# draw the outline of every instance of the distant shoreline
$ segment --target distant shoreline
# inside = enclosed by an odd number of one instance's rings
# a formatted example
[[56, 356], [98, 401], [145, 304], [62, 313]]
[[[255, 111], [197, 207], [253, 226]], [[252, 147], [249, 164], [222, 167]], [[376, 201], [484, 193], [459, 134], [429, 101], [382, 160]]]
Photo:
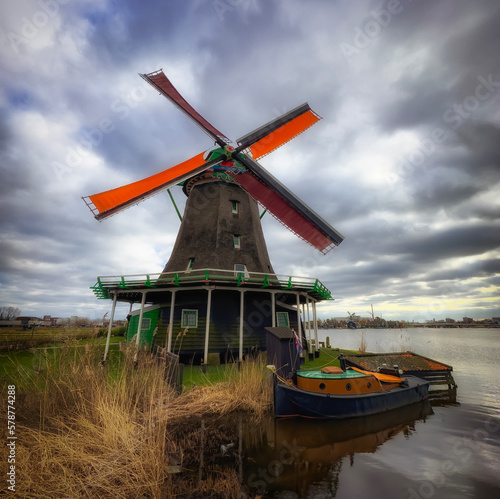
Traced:
[[494, 328], [500, 328], [500, 324], [490, 324], [486, 325], [478, 324], [439, 324], [406, 324], [402, 326], [384, 326], [386, 327], [378, 326], [362, 325], [355, 328], [349, 328], [345, 326], [340, 327], [319, 327], [318, 325], [318, 330], [325, 330], [338, 329], [342, 330], [347, 329], [402, 329], [425, 328], [437, 329], [468, 328], [481, 328], [485, 329]]

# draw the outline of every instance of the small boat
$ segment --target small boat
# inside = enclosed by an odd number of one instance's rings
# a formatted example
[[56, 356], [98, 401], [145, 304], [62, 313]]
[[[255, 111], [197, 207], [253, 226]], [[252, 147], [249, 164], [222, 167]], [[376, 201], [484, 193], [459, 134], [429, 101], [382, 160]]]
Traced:
[[384, 412], [425, 400], [428, 396], [429, 382], [415, 376], [403, 376], [366, 371], [352, 367], [345, 370], [335, 367], [324, 368], [320, 371], [297, 371], [290, 380], [285, 380], [275, 372], [274, 366], [268, 366], [274, 373], [274, 407], [275, 417], [299, 417], [329, 419], [342, 419], [360, 417]]

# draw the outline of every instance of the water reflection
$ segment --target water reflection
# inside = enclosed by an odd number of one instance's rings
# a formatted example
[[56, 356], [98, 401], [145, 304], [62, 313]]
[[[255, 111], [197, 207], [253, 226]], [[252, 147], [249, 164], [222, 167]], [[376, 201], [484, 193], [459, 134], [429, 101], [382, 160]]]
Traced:
[[[422, 437], [422, 432], [416, 432], [416, 426], [430, 418], [435, 421], [433, 406], [436, 411], [456, 400], [456, 389], [442, 391], [439, 397], [385, 413], [350, 420], [330, 421], [295, 418], [276, 420], [271, 414], [258, 424], [242, 414], [219, 418], [191, 418], [171, 427], [172, 437], [166, 456], [168, 463], [167, 472], [172, 478], [177, 497], [230, 497], [321, 498], [336, 497], [338, 486], [349, 487], [353, 484], [352, 471], [356, 475], [369, 473], [363, 464], [364, 456], [384, 456], [383, 444], [398, 436], [400, 449], [395, 453], [413, 453], [417, 436]], [[390, 459], [392, 465], [401, 458], [392, 455]], [[387, 477], [388, 470], [382, 470], [383, 476]], [[431, 432], [431, 440], [438, 438]], [[394, 447], [388, 455], [394, 454]], [[399, 486], [404, 482], [399, 478]]]
[[347, 464], [353, 465], [357, 453], [374, 453], [383, 443], [402, 432], [408, 439], [415, 430], [415, 422], [424, 420], [434, 413], [430, 401], [423, 402], [385, 413], [346, 421], [324, 421], [297, 419], [277, 420], [269, 419], [262, 425], [263, 431], [262, 438], [255, 440], [255, 428], [248, 434], [243, 434], [244, 452], [247, 461], [244, 467], [244, 478], [246, 486], [257, 494], [267, 492], [266, 497], [314, 497], [318, 492], [318, 487], [322, 489], [322, 497], [335, 497], [340, 477], [341, 468]]

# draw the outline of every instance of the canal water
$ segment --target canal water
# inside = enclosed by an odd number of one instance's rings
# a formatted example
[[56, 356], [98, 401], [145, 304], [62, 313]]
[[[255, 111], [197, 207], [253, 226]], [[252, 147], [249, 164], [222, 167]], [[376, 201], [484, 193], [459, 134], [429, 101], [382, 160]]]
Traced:
[[472, 498], [487, 499], [500, 497], [500, 329], [464, 328], [445, 329], [416, 328], [412, 329], [319, 330], [319, 342], [329, 336], [332, 347], [358, 350], [363, 337], [369, 352], [397, 352], [409, 350], [453, 366], [453, 375], [458, 387], [455, 404], [453, 397], [409, 407], [378, 416], [343, 422], [292, 420], [276, 421], [271, 417], [258, 426], [246, 421], [238, 421], [238, 475], [254, 495], [284, 499], [307, 498], [324, 498], [445, 499]]

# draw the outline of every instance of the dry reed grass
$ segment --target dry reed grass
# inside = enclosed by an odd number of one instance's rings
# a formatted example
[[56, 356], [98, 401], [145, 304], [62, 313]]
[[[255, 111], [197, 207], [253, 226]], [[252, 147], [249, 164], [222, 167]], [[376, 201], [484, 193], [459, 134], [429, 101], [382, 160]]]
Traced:
[[170, 417], [170, 419], [182, 418], [191, 415], [203, 416], [212, 415], [222, 416], [235, 412], [242, 411], [257, 419], [261, 418], [270, 408], [272, 401], [271, 385], [266, 376], [265, 363], [262, 357], [255, 361], [243, 362], [239, 369], [237, 364], [232, 364], [230, 368], [226, 370], [226, 377], [225, 381], [205, 386], [198, 386], [178, 398], [170, 399], [169, 403], [160, 408], [159, 417]]
[[207, 474], [203, 480], [192, 480], [183, 473], [176, 475], [169, 474], [169, 466], [179, 463], [179, 456], [189, 453], [190, 442], [181, 427], [188, 416], [220, 416], [237, 411], [246, 411], [258, 419], [270, 406], [271, 396], [263, 361], [244, 363], [239, 371], [235, 365], [224, 382], [196, 388], [178, 397], [164, 381], [162, 368], [154, 358], [143, 350], [139, 356], [139, 369], [133, 363], [134, 347], [126, 347], [105, 367], [99, 366], [102, 348], [92, 346], [76, 349], [68, 345], [63, 348], [57, 362], [47, 362], [43, 371], [29, 373], [17, 387], [18, 403], [16, 477], [18, 495], [25, 498], [66, 497], [103, 498], [169, 497], [174, 493], [183, 497], [236, 497], [240, 490], [237, 478], [230, 468], [215, 474]]

